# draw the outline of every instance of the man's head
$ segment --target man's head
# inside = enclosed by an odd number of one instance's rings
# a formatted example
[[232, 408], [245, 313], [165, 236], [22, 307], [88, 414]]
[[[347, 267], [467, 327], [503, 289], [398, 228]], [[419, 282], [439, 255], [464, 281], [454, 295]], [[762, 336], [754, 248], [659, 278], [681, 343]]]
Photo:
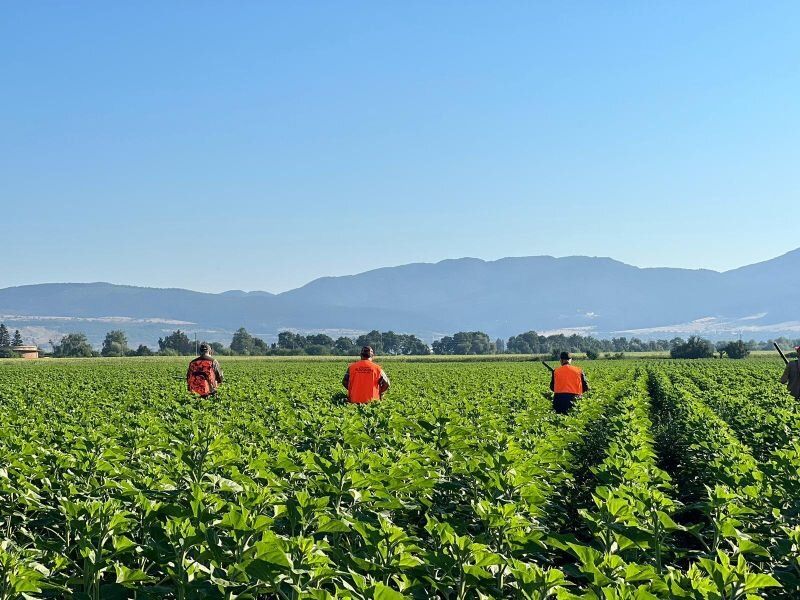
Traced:
[[374, 355], [374, 351], [372, 347], [368, 346], [363, 346], [361, 349], [360, 356], [362, 360], [367, 360], [371, 359]]
[[562, 365], [565, 365], [570, 363], [572, 359], [571, 358], [570, 354], [565, 351], [560, 353], [560, 361]]
[[204, 342], [199, 345], [199, 351], [201, 355], [210, 355], [212, 352], [211, 346], [208, 343]]

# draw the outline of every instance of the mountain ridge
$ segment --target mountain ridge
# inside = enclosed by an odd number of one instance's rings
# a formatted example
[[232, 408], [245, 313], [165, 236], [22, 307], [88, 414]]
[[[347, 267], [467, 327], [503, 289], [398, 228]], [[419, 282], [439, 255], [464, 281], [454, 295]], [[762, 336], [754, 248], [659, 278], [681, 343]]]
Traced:
[[[481, 330], [503, 338], [523, 331], [582, 330], [602, 337], [634, 330], [647, 337], [650, 331], [696, 332], [702, 326], [710, 336], [740, 331], [761, 335], [800, 332], [792, 296], [800, 286], [800, 248], [769, 260], [724, 271], [667, 267], [636, 267], [609, 257], [569, 256], [506, 257], [490, 261], [468, 257], [377, 268], [352, 275], [319, 277], [299, 287], [276, 294], [260, 291], [229, 290], [219, 293], [103, 282], [31, 284], [0, 289], [0, 319], [15, 327], [45, 329], [57, 336], [71, 325], [86, 327], [94, 344], [117, 319], [133, 340], [151, 343], [169, 329], [167, 323], [188, 323], [188, 328], [209, 339], [229, 340], [231, 332], [240, 326], [271, 339], [282, 329], [348, 331], [379, 329], [415, 333], [427, 339], [458, 330]], [[37, 342], [45, 334], [37, 332]]]

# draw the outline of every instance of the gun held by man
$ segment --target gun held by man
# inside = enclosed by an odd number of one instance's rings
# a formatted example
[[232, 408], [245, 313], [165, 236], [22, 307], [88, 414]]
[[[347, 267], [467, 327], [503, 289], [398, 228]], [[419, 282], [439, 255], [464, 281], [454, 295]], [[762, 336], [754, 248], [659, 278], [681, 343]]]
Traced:
[[776, 342], [772, 342], [775, 348], [779, 353], [785, 364], [788, 365], [789, 361], [779, 346]]

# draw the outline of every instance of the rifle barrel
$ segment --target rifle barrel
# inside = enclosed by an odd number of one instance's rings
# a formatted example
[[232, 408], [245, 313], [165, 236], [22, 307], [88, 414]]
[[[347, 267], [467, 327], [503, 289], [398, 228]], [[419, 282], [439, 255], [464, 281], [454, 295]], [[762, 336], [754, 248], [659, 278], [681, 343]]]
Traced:
[[781, 349], [776, 342], [772, 342], [775, 348], [779, 353], [781, 357], [787, 366], [789, 363], [789, 361]]

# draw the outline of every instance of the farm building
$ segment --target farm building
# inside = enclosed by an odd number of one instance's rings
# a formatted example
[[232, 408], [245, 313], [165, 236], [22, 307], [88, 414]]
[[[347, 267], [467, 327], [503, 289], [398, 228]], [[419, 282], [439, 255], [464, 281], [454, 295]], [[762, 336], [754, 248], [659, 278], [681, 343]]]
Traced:
[[25, 359], [39, 359], [39, 351], [37, 346], [33, 345], [21, 345], [19, 346], [12, 346], [12, 351], [18, 354]]

